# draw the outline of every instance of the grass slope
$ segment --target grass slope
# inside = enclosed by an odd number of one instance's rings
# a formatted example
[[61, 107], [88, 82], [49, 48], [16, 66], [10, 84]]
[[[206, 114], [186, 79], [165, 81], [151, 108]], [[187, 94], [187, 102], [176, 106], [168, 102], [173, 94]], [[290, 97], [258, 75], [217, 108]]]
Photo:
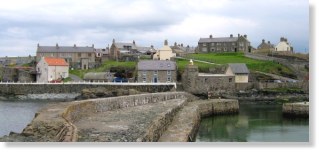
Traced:
[[254, 71], [258, 71], [275, 74], [287, 77], [295, 78], [295, 76], [291, 69], [290, 69], [285, 66], [269, 61], [264, 61], [252, 59], [245, 57], [243, 53], [209, 53], [205, 54], [189, 54], [187, 58], [205, 61], [211, 62], [219, 64], [238, 63], [246, 63], [247, 67], [251, 70]]

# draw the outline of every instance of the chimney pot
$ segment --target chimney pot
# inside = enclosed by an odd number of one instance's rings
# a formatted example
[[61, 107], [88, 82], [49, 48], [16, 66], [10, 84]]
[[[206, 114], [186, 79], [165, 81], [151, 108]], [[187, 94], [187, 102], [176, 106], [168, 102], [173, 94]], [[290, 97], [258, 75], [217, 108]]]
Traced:
[[213, 38], [213, 36], [211, 35], [208, 37]]

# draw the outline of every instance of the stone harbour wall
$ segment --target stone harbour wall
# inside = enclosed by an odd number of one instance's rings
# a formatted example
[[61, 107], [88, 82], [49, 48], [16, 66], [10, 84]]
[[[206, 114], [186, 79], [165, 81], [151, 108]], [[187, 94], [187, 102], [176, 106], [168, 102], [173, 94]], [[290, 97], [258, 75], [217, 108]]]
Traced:
[[85, 84], [65, 84], [61, 83], [57, 84], [35, 84], [37, 83], [31, 84], [12, 84], [0, 83], [0, 95], [18, 95], [39, 94], [51, 94], [72, 93], [80, 93], [84, 89], [96, 88], [101, 87], [105, 88], [110, 91], [120, 89], [126, 89], [124, 90], [134, 89], [140, 92], [150, 92], [148, 93], [162, 92], [175, 90], [175, 86], [172, 84], [154, 85], [148, 84], [150, 85], [130, 84], [126, 85], [110, 84], [89, 84], [91, 83]]
[[[76, 101], [69, 103], [64, 103], [58, 104], [54, 106], [47, 107], [38, 112], [32, 122], [26, 127], [22, 133], [22, 135], [32, 136], [38, 141], [77, 141], [77, 128], [72, 124], [75, 122], [86, 116], [88, 116], [92, 113], [104, 112], [113, 110], [118, 109], [136, 106], [150, 103], [159, 102], [174, 99], [190, 99], [191, 95], [187, 93], [183, 92], [167, 92], [163, 93], [156, 93], [116, 97]], [[151, 139], [154, 137], [147, 136], [147, 138]]]
[[282, 111], [284, 115], [288, 116], [297, 117], [309, 117], [309, 102], [299, 102], [297, 103], [284, 103], [282, 107]]
[[[93, 115], [108, 112], [116, 112], [117, 109], [125, 110], [131, 107], [146, 105], [150, 103], [162, 103], [166, 105], [169, 103], [175, 103], [176, 106], [167, 109], [156, 117], [152, 119], [149, 124], [145, 129], [145, 133], [135, 140], [133, 141], [142, 142], [153, 142], [157, 141], [170, 142], [181, 142], [194, 141], [200, 122], [201, 117], [214, 115], [215, 114], [222, 114], [237, 113], [239, 108], [238, 104], [238, 100], [226, 99], [196, 100], [191, 94], [184, 92], [167, 92], [163, 93], [154, 93], [115, 97], [85, 100], [55, 104], [48, 106], [40, 110], [30, 124], [25, 128], [21, 134], [23, 137], [20, 141], [33, 141], [42, 142], [46, 141], [55, 142], [61, 141], [66, 142], [73, 142], [78, 141], [79, 137], [78, 128], [73, 124], [78, 124], [79, 121], [89, 118]], [[15, 141], [6, 138], [4, 139], [0, 139], [0, 141]], [[113, 116], [117, 118], [117, 114]], [[137, 114], [136, 117], [140, 117]]]

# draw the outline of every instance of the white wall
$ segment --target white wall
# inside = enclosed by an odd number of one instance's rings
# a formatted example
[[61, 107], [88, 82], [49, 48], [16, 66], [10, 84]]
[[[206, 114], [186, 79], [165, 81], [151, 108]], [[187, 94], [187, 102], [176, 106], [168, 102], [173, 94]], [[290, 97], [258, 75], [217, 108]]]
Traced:
[[286, 43], [288, 42], [279, 42], [276, 47], [275, 51], [291, 51], [291, 46]]
[[36, 69], [40, 74], [37, 75], [37, 82], [47, 82], [61, 78], [61, 75], [64, 79], [65, 78], [69, 77], [69, 66], [48, 66], [48, 64], [44, 61], [43, 57], [39, 62], [36, 67]]
[[248, 75], [244, 74], [246, 75], [235, 75], [235, 83], [248, 83]]

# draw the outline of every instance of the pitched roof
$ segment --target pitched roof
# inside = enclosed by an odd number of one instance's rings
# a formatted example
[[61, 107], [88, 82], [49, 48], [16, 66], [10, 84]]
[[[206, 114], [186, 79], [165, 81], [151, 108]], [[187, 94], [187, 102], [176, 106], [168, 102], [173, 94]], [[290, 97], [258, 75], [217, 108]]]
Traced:
[[250, 73], [250, 72], [247, 67], [246, 64], [242, 63], [235, 63], [233, 64], [229, 64], [229, 66], [235, 75], [236, 74], [246, 74]]
[[88, 47], [71, 46], [38, 46], [37, 51], [37, 52], [41, 53], [42, 51], [43, 53], [50, 52], [59, 52], [76, 53], [85, 53], [89, 52], [90, 53], [94, 52], [94, 47], [90, 47], [86, 46]]
[[218, 37], [216, 38], [200, 38], [199, 42], [197, 43], [203, 43], [218, 42], [234, 42], [238, 41], [238, 37]]
[[50, 66], [68, 66], [69, 64], [64, 60], [66, 59], [60, 58], [54, 58], [48, 57], [44, 57], [45, 62]]
[[126, 46], [130, 46], [132, 50], [133, 49], [137, 49], [136, 45], [132, 43], [126, 43], [119, 42], [115, 43], [115, 46], [120, 49], [123, 49], [125, 45]]
[[176, 70], [176, 62], [164, 60], [142, 60], [144, 61], [139, 61], [138, 64], [138, 70]]

